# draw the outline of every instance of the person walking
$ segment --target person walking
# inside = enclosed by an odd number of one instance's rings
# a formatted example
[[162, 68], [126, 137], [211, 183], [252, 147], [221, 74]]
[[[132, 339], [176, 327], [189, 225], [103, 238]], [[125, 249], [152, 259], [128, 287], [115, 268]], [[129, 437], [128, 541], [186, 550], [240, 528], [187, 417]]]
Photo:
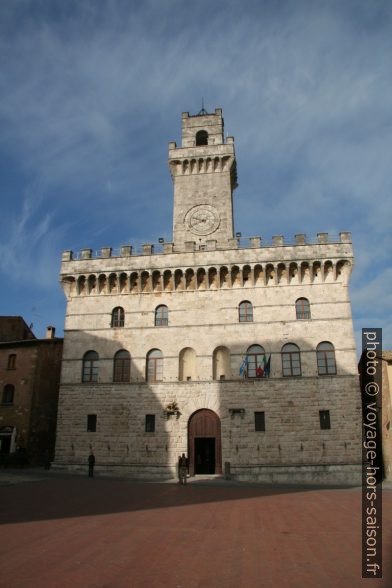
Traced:
[[93, 453], [93, 451], [92, 450], [88, 458], [88, 475], [89, 477], [93, 477], [94, 475], [95, 457]]
[[187, 459], [184, 453], [180, 456], [179, 461], [179, 483], [183, 485], [187, 484]]

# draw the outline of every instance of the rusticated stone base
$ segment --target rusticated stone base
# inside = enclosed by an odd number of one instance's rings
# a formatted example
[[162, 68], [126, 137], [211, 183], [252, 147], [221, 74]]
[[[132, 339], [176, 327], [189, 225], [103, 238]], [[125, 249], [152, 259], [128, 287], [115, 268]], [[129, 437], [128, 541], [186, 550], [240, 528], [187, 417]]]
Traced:
[[231, 466], [231, 479], [242, 481], [246, 481], [261, 482], [279, 484], [317, 484], [329, 486], [339, 485], [348, 486], [360, 486], [362, 482], [362, 464], [318, 464], [316, 465], [276, 465], [278, 466], [253, 465]]
[[[172, 479], [177, 476], [176, 468], [164, 465], [156, 464], [123, 464], [103, 463], [94, 467], [94, 474], [101, 476], [118, 476], [138, 480], [145, 480], [162, 481]], [[50, 468], [57, 471], [81, 473], [85, 472], [87, 476], [88, 466], [84, 463], [68, 463], [54, 462]]]
[[[360, 486], [362, 482], [362, 464], [330, 464], [304, 465], [235, 465], [230, 467], [230, 474], [227, 479], [246, 482], [258, 482], [270, 484], [289, 484], [335, 486]], [[101, 464], [95, 468], [95, 474], [99, 476], [119, 476], [137, 480], [163, 481], [177, 478], [177, 471], [175, 467], [156, 464], [111, 464]], [[82, 463], [55, 463], [51, 464], [53, 470], [70, 472], [87, 473], [87, 465]]]

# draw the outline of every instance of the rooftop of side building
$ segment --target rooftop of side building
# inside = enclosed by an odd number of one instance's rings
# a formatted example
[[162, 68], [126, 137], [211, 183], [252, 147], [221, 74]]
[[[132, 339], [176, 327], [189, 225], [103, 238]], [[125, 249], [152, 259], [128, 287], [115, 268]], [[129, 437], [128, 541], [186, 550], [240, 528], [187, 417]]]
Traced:
[[27, 324], [21, 316], [0, 316], [0, 343], [4, 342], [28, 340], [36, 339], [36, 338], [32, 330], [32, 325], [28, 326]]
[[28, 326], [27, 324], [21, 316], [0, 316], [0, 348], [24, 345], [35, 345], [37, 344], [62, 341], [62, 338], [55, 337], [55, 327], [49, 325], [46, 329], [46, 333], [45, 338], [37, 338], [32, 331], [32, 325]]

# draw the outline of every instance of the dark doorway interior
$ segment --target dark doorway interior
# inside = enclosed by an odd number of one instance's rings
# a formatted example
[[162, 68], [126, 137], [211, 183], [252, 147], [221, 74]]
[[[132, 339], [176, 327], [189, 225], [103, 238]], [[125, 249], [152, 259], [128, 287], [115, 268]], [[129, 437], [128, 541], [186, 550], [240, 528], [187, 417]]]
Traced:
[[6, 454], [10, 453], [11, 443], [11, 435], [5, 435], [0, 437], [0, 452], [2, 453], [6, 453]]
[[195, 474], [215, 474], [215, 438], [207, 438], [195, 438]]

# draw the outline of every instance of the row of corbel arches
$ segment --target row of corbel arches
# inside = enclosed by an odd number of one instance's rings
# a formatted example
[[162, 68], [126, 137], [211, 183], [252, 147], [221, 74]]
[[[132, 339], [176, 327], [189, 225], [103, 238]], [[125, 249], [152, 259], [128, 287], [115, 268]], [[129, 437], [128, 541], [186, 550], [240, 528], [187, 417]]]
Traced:
[[261, 286], [324, 283], [346, 280], [349, 274], [351, 265], [348, 260], [343, 259], [336, 262], [330, 260], [322, 261], [311, 261], [271, 264], [253, 264], [211, 267], [190, 268], [171, 270], [144, 270], [129, 272], [98, 273], [94, 274], [74, 276], [65, 276], [62, 281], [67, 293], [76, 295], [130, 293], [149, 293], [169, 291], [206, 290]]
[[229, 170], [230, 168], [232, 157], [230, 156], [223, 156], [221, 157], [217, 156], [213, 158], [208, 157], [206, 158], [197, 158], [171, 161], [170, 164], [173, 175], [186, 175], [204, 173], [220, 172]]

